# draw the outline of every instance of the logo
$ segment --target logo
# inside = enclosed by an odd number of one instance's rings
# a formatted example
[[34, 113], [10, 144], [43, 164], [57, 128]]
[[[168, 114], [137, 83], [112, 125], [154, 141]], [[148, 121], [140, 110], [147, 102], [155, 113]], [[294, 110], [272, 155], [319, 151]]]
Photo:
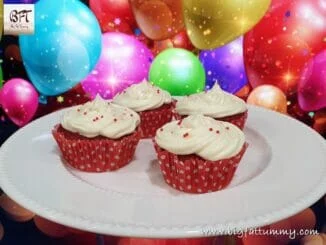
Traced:
[[26, 34], [33, 34], [34, 32], [34, 18], [35, 20], [34, 11], [34, 5], [32, 4], [5, 4], [4, 7], [4, 33], [7, 34], [13, 35]]

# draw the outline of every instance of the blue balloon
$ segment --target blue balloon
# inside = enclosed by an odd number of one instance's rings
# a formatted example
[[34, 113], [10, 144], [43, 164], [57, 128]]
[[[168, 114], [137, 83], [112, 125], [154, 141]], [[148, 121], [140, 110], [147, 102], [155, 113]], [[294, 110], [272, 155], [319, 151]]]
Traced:
[[235, 93], [248, 83], [247, 76], [245, 70], [243, 55], [243, 37], [241, 37], [226, 45], [213, 50], [205, 50], [200, 53], [200, 59], [205, 69], [206, 75], [206, 89], [212, 88], [215, 83], [218, 83], [223, 90], [231, 93]]
[[35, 5], [35, 33], [32, 35], [20, 35], [19, 40], [20, 48], [24, 64], [30, 79], [41, 95], [48, 96], [52, 96], [60, 94], [69, 90], [86, 77], [92, 70], [95, 66], [100, 56], [101, 50], [101, 30], [98, 21], [89, 8], [78, 0], [40, 0]]

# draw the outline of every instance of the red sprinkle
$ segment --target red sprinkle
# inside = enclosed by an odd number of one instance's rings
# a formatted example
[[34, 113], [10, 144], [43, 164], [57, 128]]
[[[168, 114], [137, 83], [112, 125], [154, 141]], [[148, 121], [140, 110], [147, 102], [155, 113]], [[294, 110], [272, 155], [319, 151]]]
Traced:
[[101, 118], [104, 118], [103, 114], [102, 116], [101, 114]]
[[215, 132], [218, 134], [221, 132], [218, 130]]
[[82, 114], [87, 115], [87, 112], [85, 112]]
[[78, 112], [80, 112], [80, 109], [77, 109]]
[[189, 136], [189, 133], [186, 133], [182, 136], [185, 138]]
[[160, 92], [160, 90], [157, 90], [158, 95]]
[[130, 114], [131, 117], [133, 117], [133, 114]]
[[114, 122], [117, 122], [117, 120], [118, 119], [114, 118]]
[[161, 128], [160, 131], [163, 131], [163, 128]]
[[226, 127], [226, 130], [229, 130], [229, 127]]
[[213, 131], [213, 128], [209, 128], [209, 131]]
[[178, 120], [180, 121], [176, 124], [180, 126], [181, 125], [183, 120], [181, 119], [182, 120]]

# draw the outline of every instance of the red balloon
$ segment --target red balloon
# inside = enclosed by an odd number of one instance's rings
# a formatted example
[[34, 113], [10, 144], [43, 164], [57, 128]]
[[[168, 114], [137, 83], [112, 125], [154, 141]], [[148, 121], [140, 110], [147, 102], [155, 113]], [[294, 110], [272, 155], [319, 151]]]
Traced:
[[215, 245], [216, 239], [214, 238], [209, 237], [207, 238], [200, 238], [180, 239], [155, 239], [135, 238], [121, 238], [118, 243], [118, 245]]
[[245, 35], [244, 46], [244, 52], [246, 68], [248, 74], [249, 80], [253, 87], [263, 84], [272, 84], [277, 86], [283, 90], [287, 95], [291, 95], [297, 91], [297, 86], [299, 79], [308, 59], [320, 51], [326, 48], [326, 27], [326, 9], [323, 5], [324, 1], [298, 0], [274, 0], [270, 9], [261, 22], [256, 25], [250, 32]]
[[89, 4], [91, 9], [96, 16], [100, 24], [102, 32], [111, 32], [115, 31], [127, 33], [132, 35], [132, 30], [135, 25], [135, 20], [132, 13], [128, 0], [90, 0]]
[[[96, 234], [90, 233], [85, 233], [81, 234], [75, 234], [69, 235], [63, 238], [62, 237], [62, 242], [58, 243], [61, 245], [97, 245], [97, 241]], [[110, 242], [109, 244], [111, 245]]]
[[69, 234], [69, 230], [68, 228], [64, 226], [53, 222], [36, 215], [34, 218], [34, 222], [37, 228], [42, 232], [48, 236], [58, 238], [64, 237], [68, 235]]

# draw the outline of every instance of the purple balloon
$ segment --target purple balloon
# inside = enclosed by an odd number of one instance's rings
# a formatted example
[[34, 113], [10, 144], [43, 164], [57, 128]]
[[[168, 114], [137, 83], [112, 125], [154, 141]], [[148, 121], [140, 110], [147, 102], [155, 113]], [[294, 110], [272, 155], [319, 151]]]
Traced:
[[89, 94], [93, 99], [98, 94], [105, 99], [109, 99], [129, 86], [135, 83], [139, 83], [143, 80], [148, 78], [149, 69], [153, 59], [153, 55], [149, 49], [142, 43], [132, 36], [121, 33], [106, 33], [102, 35], [102, 51], [101, 56], [95, 68], [81, 84], [85, 92]]
[[17, 78], [9, 80], [5, 83], [0, 92], [0, 103], [2, 107], [7, 115], [15, 124], [19, 126], [23, 126], [31, 120], [35, 114], [38, 106], [38, 94], [32, 84], [23, 79]]
[[215, 83], [219, 83], [220, 87], [225, 91], [232, 93], [235, 93], [248, 83], [247, 76], [245, 70], [243, 55], [243, 37], [241, 37], [226, 45], [213, 50], [205, 50], [200, 53], [200, 59], [205, 69], [206, 73], [206, 89], [212, 88]]
[[311, 59], [308, 64], [304, 70], [298, 85], [298, 98], [299, 104], [302, 109], [306, 111], [315, 111], [326, 107], [326, 50], [321, 52]]

